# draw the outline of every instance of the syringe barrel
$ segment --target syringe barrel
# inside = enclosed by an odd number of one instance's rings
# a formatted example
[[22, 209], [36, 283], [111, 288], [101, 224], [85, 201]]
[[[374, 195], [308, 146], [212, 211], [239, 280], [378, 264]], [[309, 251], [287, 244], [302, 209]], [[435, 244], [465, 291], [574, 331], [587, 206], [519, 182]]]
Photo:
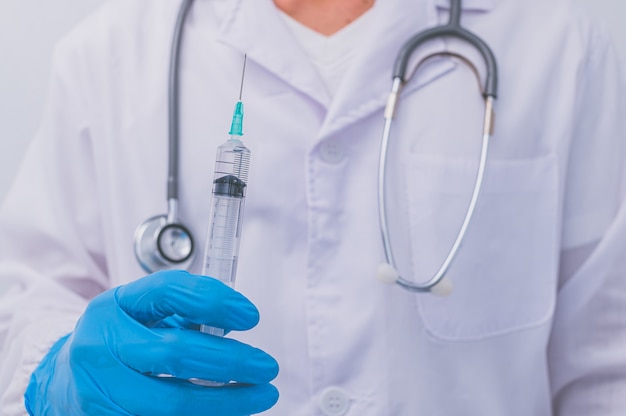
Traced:
[[[202, 274], [219, 280], [232, 287], [235, 282], [239, 247], [250, 159], [250, 150], [237, 138], [232, 138], [218, 148], [213, 183], [210, 217]], [[223, 335], [223, 330], [216, 328], [212, 328], [202, 325], [202, 331], [216, 335]]]
[[241, 224], [244, 202], [244, 197], [239, 197], [221, 196], [214, 194], [211, 212], [211, 222], [209, 227], [203, 275], [209, 276], [220, 280], [232, 287], [235, 281], [239, 244], [241, 233]]

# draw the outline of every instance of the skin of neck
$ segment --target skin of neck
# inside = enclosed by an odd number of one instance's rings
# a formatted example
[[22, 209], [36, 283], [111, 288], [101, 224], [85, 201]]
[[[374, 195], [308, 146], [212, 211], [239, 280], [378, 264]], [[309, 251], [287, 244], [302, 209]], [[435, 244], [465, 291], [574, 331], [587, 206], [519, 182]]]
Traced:
[[276, 7], [298, 22], [323, 35], [329, 36], [344, 28], [371, 8], [374, 4], [374, 0], [274, 0]]

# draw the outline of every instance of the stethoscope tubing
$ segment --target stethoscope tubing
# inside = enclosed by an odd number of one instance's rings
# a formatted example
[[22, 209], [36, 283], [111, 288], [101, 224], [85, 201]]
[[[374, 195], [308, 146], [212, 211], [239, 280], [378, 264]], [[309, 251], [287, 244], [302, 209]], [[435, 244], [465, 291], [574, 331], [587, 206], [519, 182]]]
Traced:
[[486, 66], [486, 75], [482, 93], [485, 96], [497, 97], [498, 83], [498, 76], [497, 61], [494, 54], [488, 45], [483, 40], [473, 33], [465, 29], [460, 25], [461, 5], [461, 0], [451, 0], [450, 13], [449, 22], [445, 25], [439, 26], [426, 30], [415, 35], [404, 43], [398, 54], [394, 65], [392, 79], [401, 78], [403, 85], [409, 80], [406, 75], [409, 61], [415, 50], [429, 40], [440, 38], [456, 38], [472, 46], [481, 54]]
[[180, 136], [180, 64], [181, 48], [184, 32], [183, 27], [192, 4], [194, 0], [183, 0], [177, 16], [171, 48], [169, 69], [168, 92], [169, 97], [168, 102], [168, 121], [169, 127], [168, 144], [169, 148], [168, 157], [168, 175], [167, 179], [168, 223], [175, 223], [178, 219], [179, 179], [179, 158]]
[[[378, 178], [378, 202], [380, 229], [387, 264], [392, 267], [395, 274], [394, 282], [412, 292], [436, 292], [435, 287], [443, 282], [467, 234], [468, 228], [474, 216], [475, 210], [483, 185], [490, 140], [493, 134], [493, 112], [494, 102], [497, 95], [497, 66], [495, 56], [486, 43], [475, 35], [460, 26], [461, 0], [451, 0], [450, 17], [448, 24], [421, 32], [409, 39], [400, 50], [394, 66], [392, 88], [384, 114], [385, 123], [380, 148]], [[487, 74], [481, 91], [485, 101], [480, 157], [471, 197], [461, 226], [451, 247], [440, 266], [430, 279], [420, 283], [403, 278], [398, 272], [392, 249], [386, 204], [386, 176], [389, 144], [392, 126], [401, 90], [421, 65], [429, 59], [436, 56], [454, 56], [468, 64], [478, 77], [478, 72], [475, 66], [463, 56], [446, 51], [429, 55], [417, 64], [411, 74], [407, 78], [407, 66], [413, 52], [426, 41], [441, 37], [461, 39], [479, 51], [485, 62]], [[440, 293], [448, 293], [446, 288]]]

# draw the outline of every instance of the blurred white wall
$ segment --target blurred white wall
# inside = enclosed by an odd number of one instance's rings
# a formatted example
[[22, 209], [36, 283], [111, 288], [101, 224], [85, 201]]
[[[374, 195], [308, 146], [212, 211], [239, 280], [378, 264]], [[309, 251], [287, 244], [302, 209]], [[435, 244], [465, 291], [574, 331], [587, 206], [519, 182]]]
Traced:
[[0, 0], [0, 201], [2, 201], [14, 176], [27, 145], [39, 125], [46, 94], [53, 44], [83, 17], [98, 7], [105, 0]]
[[[2, 130], [0, 134], [0, 201], [4, 198], [28, 143], [38, 126], [45, 98], [52, 48], [56, 40], [61, 36], [81, 18], [96, 8], [103, 0], [0, 0], [0, 126]], [[626, 63], [626, 25], [622, 25], [626, 12], [626, 2], [622, 0], [575, 0], [587, 7], [591, 13], [602, 19], [613, 33], [615, 41]]]

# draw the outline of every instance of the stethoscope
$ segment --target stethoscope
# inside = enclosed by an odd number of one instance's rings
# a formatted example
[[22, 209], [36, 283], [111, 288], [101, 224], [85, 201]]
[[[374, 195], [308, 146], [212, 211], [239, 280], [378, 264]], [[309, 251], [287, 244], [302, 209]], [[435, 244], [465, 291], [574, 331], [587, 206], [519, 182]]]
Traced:
[[193, 0], [183, 0], [176, 21], [170, 56], [168, 88], [168, 112], [169, 134], [168, 139], [169, 147], [168, 160], [167, 199], [168, 209], [167, 214], [151, 217], [137, 227], [134, 237], [134, 252], [139, 263], [146, 272], [150, 273], [163, 269], [179, 268], [184, 269], [189, 267], [195, 254], [196, 245], [190, 229], [183, 224], [179, 217], [178, 177], [179, 141], [179, 79], [180, 53], [184, 24]]
[[[429, 292], [443, 296], [451, 291], [451, 285], [445, 277], [464, 239], [470, 222], [473, 216], [483, 182], [489, 142], [493, 132], [493, 104], [497, 94], [497, 67], [494, 55], [486, 43], [474, 34], [461, 27], [461, 0], [451, 0], [449, 23], [416, 34], [404, 44], [398, 55], [394, 66], [392, 88], [384, 114], [385, 122], [381, 144], [378, 174], [378, 202], [380, 226], [386, 261], [379, 267], [378, 276], [383, 281], [395, 283], [412, 292]], [[478, 71], [471, 61], [461, 55], [447, 51], [431, 54], [421, 60], [407, 77], [408, 63], [414, 51], [425, 42], [436, 38], [456, 38], [472, 46], [480, 53], [486, 64], [486, 75], [482, 92], [485, 102], [483, 136], [479, 164], [471, 198], [461, 227], [444, 261], [431, 279], [422, 283], [411, 282], [398, 274], [392, 250], [386, 205], [386, 172], [388, 148], [392, 123], [402, 87], [408, 82], [423, 63], [434, 57], [441, 56], [455, 57], [469, 65], [478, 77]], [[179, 116], [179, 71], [180, 51], [184, 24], [193, 0], [183, 0], [176, 21], [170, 57], [168, 118], [169, 122], [169, 152], [167, 190], [168, 214], [155, 216], [143, 222], [135, 231], [134, 242], [135, 255], [142, 268], [148, 272], [169, 268], [186, 268], [192, 263], [196, 245], [191, 232], [179, 219], [178, 178]]]
[[[385, 123], [381, 143], [378, 176], [378, 202], [380, 227], [386, 260], [378, 269], [378, 279], [390, 283], [395, 283], [412, 292], [428, 292], [443, 296], [448, 295], [452, 289], [451, 283], [445, 277], [465, 238], [468, 227], [474, 215], [476, 204], [482, 188], [490, 138], [493, 134], [493, 106], [497, 93], [497, 64], [494, 54], [485, 42], [477, 36], [462, 27], [460, 23], [461, 11], [461, 0], [451, 0], [449, 23], [416, 34], [404, 44], [397, 56], [394, 67], [392, 88], [384, 114]], [[419, 66], [433, 57], [446, 56], [458, 58], [469, 66], [480, 80], [477, 69], [470, 60], [461, 55], [447, 51], [435, 53], [427, 56], [419, 62], [407, 78], [407, 65], [414, 51], [425, 42], [437, 38], [455, 38], [475, 48], [483, 58], [486, 66], [486, 75], [482, 92], [485, 101], [482, 143], [479, 162], [472, 194], [462, 224], [456, 237], [442, 264], [430, 279], [422, 283], [412, 282], [402, 277], [397, 270], [391, 244], [386, 205], [386, 179], [388, 147], [392, 123], [402, 87], [411, 79]]]

